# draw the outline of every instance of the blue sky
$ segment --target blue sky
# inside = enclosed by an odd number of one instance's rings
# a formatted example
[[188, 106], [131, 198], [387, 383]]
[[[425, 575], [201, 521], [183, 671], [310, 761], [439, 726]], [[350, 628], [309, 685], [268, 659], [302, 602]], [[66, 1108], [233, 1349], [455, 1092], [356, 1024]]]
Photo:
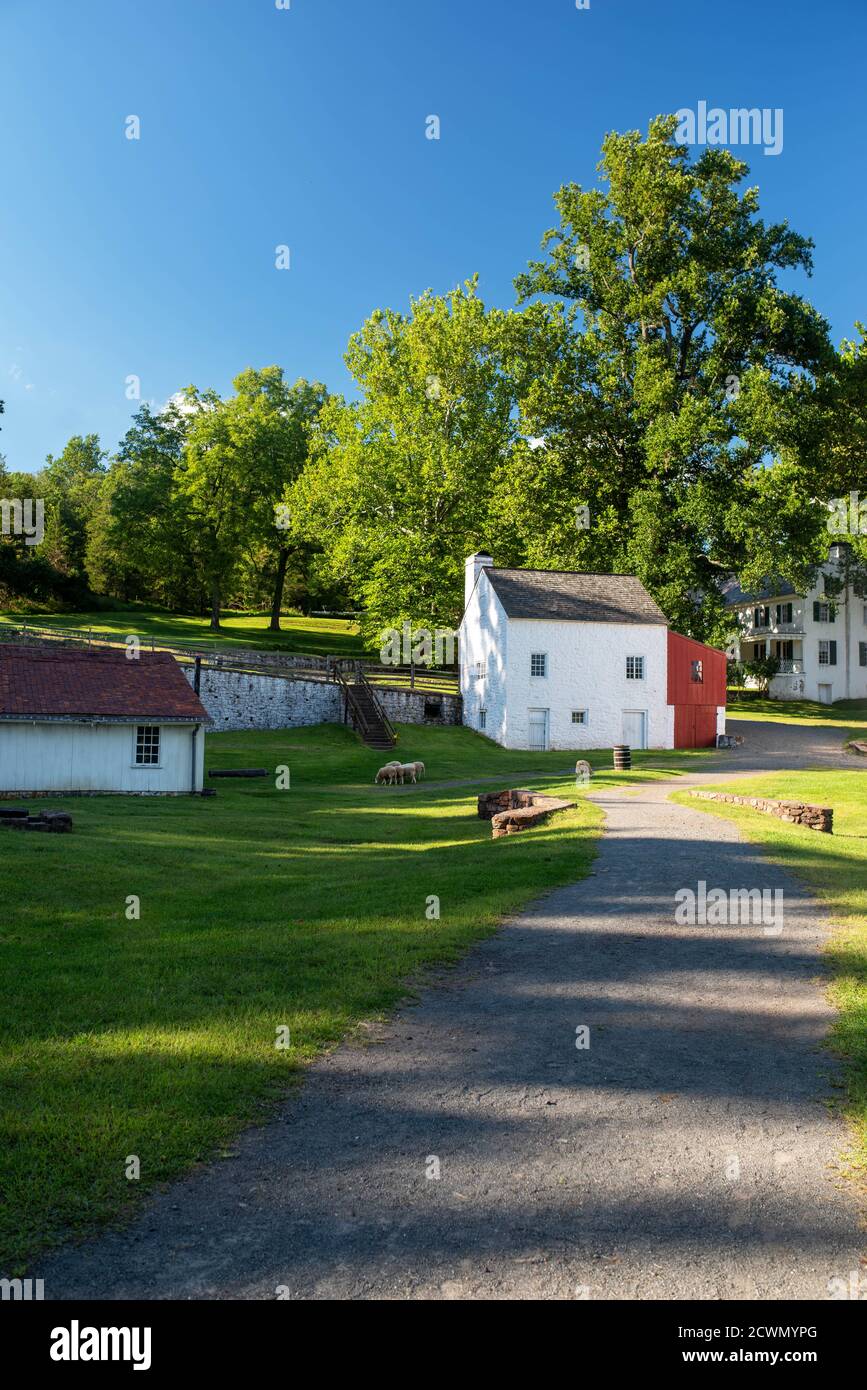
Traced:
[[[779, 157], [744, 149], [768, 219], [785, 218], [817, 242], [815, 276], [798, 282], [842, 338], [867, 314], [864, 56], [867, 46], [866, 0], [591, 0], [587, 11], [570, 0], [292, 0], [289, 11], [263, 0], [0, 0], [0, 399], [0, 448], [10, 468], [34, 470], [72, 434], [95, 432], [113, 450], [136, 405], [125, 397], [127, 376], [140, 376], [142, 397], [160, 403], [186, 383], [225, 391], [243, 367], [281, 363], [290, 379], [303, 375], [347, 392], [351, 386], [342, 358], [348, 337], [376, 306], [402, 307], [429, 286], [442, 293], [478, 270], [485, 300], [506, 306], [514, 301], [512, 283], [553, 221], [551, 194], [563, 182], [591, 183], [606, 130], [640, 128], [656, 113], [697, 106], [784, 108], [784, 146]], [[277, 244], [291, 247], [292, 270], [273, 268]], [[440, 116], [441, 140], [425, 139], [425, 119]], [[125, 139], [127, 116], [141, 118], [141, 140]]]

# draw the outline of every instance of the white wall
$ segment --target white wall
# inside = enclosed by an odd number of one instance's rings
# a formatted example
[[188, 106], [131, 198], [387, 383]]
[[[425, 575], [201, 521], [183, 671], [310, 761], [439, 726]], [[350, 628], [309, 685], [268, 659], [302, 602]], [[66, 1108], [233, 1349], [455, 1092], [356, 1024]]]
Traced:
[[[460, 677], [464, 724], [479, 731], [479, 710], [486, 709], [485, 735], [506, 747], [507, 725], [506, 674], [509, 645], [509, 625], [505, 612], [483, 569], [466, 608], [460, 631]], [[472, 673], [478, 661], [484, 661], [486, 669], [485, 680], [477, 680]]]
[[[605, 748], [624, 741], [623, 714], [625, 710], [642, 710], [646, 713], [647, 747], [673, 747], [673, 714], [667, 702], [667, 629], [664, 625], [511, 619], [509, 623], [508, 720], [505, 746], [518, 749], [529, 746], [528, 709], [541, 707], [549, 710], [548, 746], [553, 749]], [[644, 679], [635, 681], [626, 677], [626, 655], [644, 656]], [[530, 655], [543, 652], [547, 654], [547, 677], [530, 677]], [[587, 709], [587, 723], [572, 725], [572, 710]]]
[[[161, 725], [160, 767], [139, 767], [134, 764], [136, 725], [53, 722], [40, 723], [0, 721], [0, 795], [15, 792], [93, 792], [97, 791], [147, 793], [189, 792], [191, 787], [193, 725]], [[197, 768], [196, 786], [199, 791], [203, 783], [205, 728], [201, 725], [196, 739]]]
[[[549, 709], [548, 747], [573, 750], [608, 747], [623, 740], [623, 711], [642, 710], [646, 713], [648, 747], [673, 747], [673, 711], [667, 703], [667, 628], [657, 624], [581, 623], [562, 621], [508, 619], [483, 569], [467, 606], [461, 630], [461, 685], [464, 723], [478, 730], [480, 708], [487, 709], [485, 734], [507, 748], [526, 749], [529, 745], [529, 708]], [[645, 679], [626, 680], [626, 655], [645, 656]], [[530, 677], [530, 654], [544, 651], [548, 656], [547, 678]], [[589, 721], [584, 725], [572, 725], [572, 710], [587, 709]], [[482, 682], [472, 676], [476, 662], [486, 662], [486, 677]]]

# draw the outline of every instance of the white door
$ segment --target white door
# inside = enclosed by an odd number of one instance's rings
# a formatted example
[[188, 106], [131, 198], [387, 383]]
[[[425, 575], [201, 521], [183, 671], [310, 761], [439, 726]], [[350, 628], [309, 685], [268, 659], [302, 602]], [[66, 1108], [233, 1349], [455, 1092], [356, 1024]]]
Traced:
[[819, 700], [821, 703], [830, 704], [832, 703], [832, 686], [829, 684], [821, 684], [818, 686]]
[[646, 745], [646, 713], [642, 711], [624, 710], [623, 715], [623, 731], [622, 742], [635, 749], [644, 749]]
[[533, 751], [547, 750], [548, 740], [548, 709], [532, 708], [528, 710], [529, 742], [529, 749]]

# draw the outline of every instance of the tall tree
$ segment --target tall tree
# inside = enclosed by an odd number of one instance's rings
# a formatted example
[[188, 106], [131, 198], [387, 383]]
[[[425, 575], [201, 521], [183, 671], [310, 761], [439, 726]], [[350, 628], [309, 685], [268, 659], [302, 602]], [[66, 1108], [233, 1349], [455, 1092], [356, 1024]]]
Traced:
[[[700, 637], [716, 631], [722, 603], [718, 581], [722, 569], [765, 568], [771, 557], [747, 553], [743, 533], [731, 520], [756, 501], [757, 479], [812, 407], [815, 388], [833, 360], [826, 322], [802, 297], [779, 286], [779, 273], [811, 269], [811, 243], [782, 223], [767, 225], [758, 217], [758, 190], [741, 187], [748, 168], [725, 149], [708, 148], [695, 160], [674, 140], [675, 117], [654, 119], [644, 140], [638, 131], [606, 137], [599, 167], [605, 187], [564, 186], [554, 198], [560, 220], [543, 238], [546, 255], [516, 281], [521, 299], [555, 296], [555, 303], [535, 301], [536, 316], [522, 321], [535, 340], [522, 353], [541, 362], [520, 400], [524, 432], [542, 442], [536, 449], [520, 448], [499, 482], [495, 510], [508, 541], [532, 562], [638, 573], [676, 624]], [[790, 539], [795, 549], [805, 541], [797, 529]]]
[[285, 581], [293, 543], [288, 498], [289, 490], [308, 462], [311, 432], [327, 397], [325, 386], [300, 379], [291, 386], [285, 381], [281, 367], [273, 366], [258, 370], [248, 369], [234, 379], [235, 395], [224, 405], [229, 449], [234, 453], [234, 472], [252, 481], [249, 542], [257, 548], [257, 558], [268, 566], [272, 579], [270, 631], [279, 631]]
[[190, 512], [177, 488], [177, 479], [192, 413], [183, 398], [174, 398], [157, 413], [147, 405], [141, 406], [119, 447], [88, 536], [87, 565], [93, 584], [126, 600], [147, 598], [174, 607], [199, 608], [203, 582], [197, 566], [194, 529]]
[[45, 503], [45, 527], [44, 557], [58, 569], [81, 580], [87, 579], [86, 556], [88, 528], [98, 507], [107, 472], [107, 455], [101, 446], [97, 435], [72, 436], [59, 456], [48, 455], [44, 468], [37, 474], [39, 488]]
[[441, 298], [429, 291], [413, 302], [407, 316], [392, 310], [376, 311], [351, 340], [345, 359], [361, 393], [358, 401], [329, 400], [323, 408], [313, 440], [313, 460], [290, 493], [296, 533], [327, 544], [321, 560], [333, 579], [344, 585], [366, 608], [366, 634], [372, 637], [406, 619], [431, 627], [455, 623], [462, 612], [463, 557], [484, 539], [493, 476], [510, 449], [516, 428], [512, 383], [501, 365], [508, 313], [486, 310], [472, 281]]
[[196, 559], [203, 575], [209, 597], [211, 629], [220, 630], [221, 607], [244, 545], [251, 535], [252, 509], [256, 494], [256, 476], [244, 470], [238, 450], [233, 447], [226, 403], [212, 390], [201, 392], [190, 386], [182, 393], [190, 418], [182, 456], [176, 474], [172, 500], [179, 500], [189, 517]]

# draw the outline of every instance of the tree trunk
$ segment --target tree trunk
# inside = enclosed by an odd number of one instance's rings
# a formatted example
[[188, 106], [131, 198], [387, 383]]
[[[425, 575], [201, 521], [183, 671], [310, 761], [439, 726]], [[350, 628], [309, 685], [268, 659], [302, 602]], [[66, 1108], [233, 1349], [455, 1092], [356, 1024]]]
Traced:
[[211, 587], [211, 606], [210, 629], [215, 630], [220, 630], [220, 586], [218, 580], [214, 580]]
[[282, 547], [279, 552], [277, 570], [272, 601], [269, 631], [280, 632], [280, 617], [289, 551], [287, 547]]

